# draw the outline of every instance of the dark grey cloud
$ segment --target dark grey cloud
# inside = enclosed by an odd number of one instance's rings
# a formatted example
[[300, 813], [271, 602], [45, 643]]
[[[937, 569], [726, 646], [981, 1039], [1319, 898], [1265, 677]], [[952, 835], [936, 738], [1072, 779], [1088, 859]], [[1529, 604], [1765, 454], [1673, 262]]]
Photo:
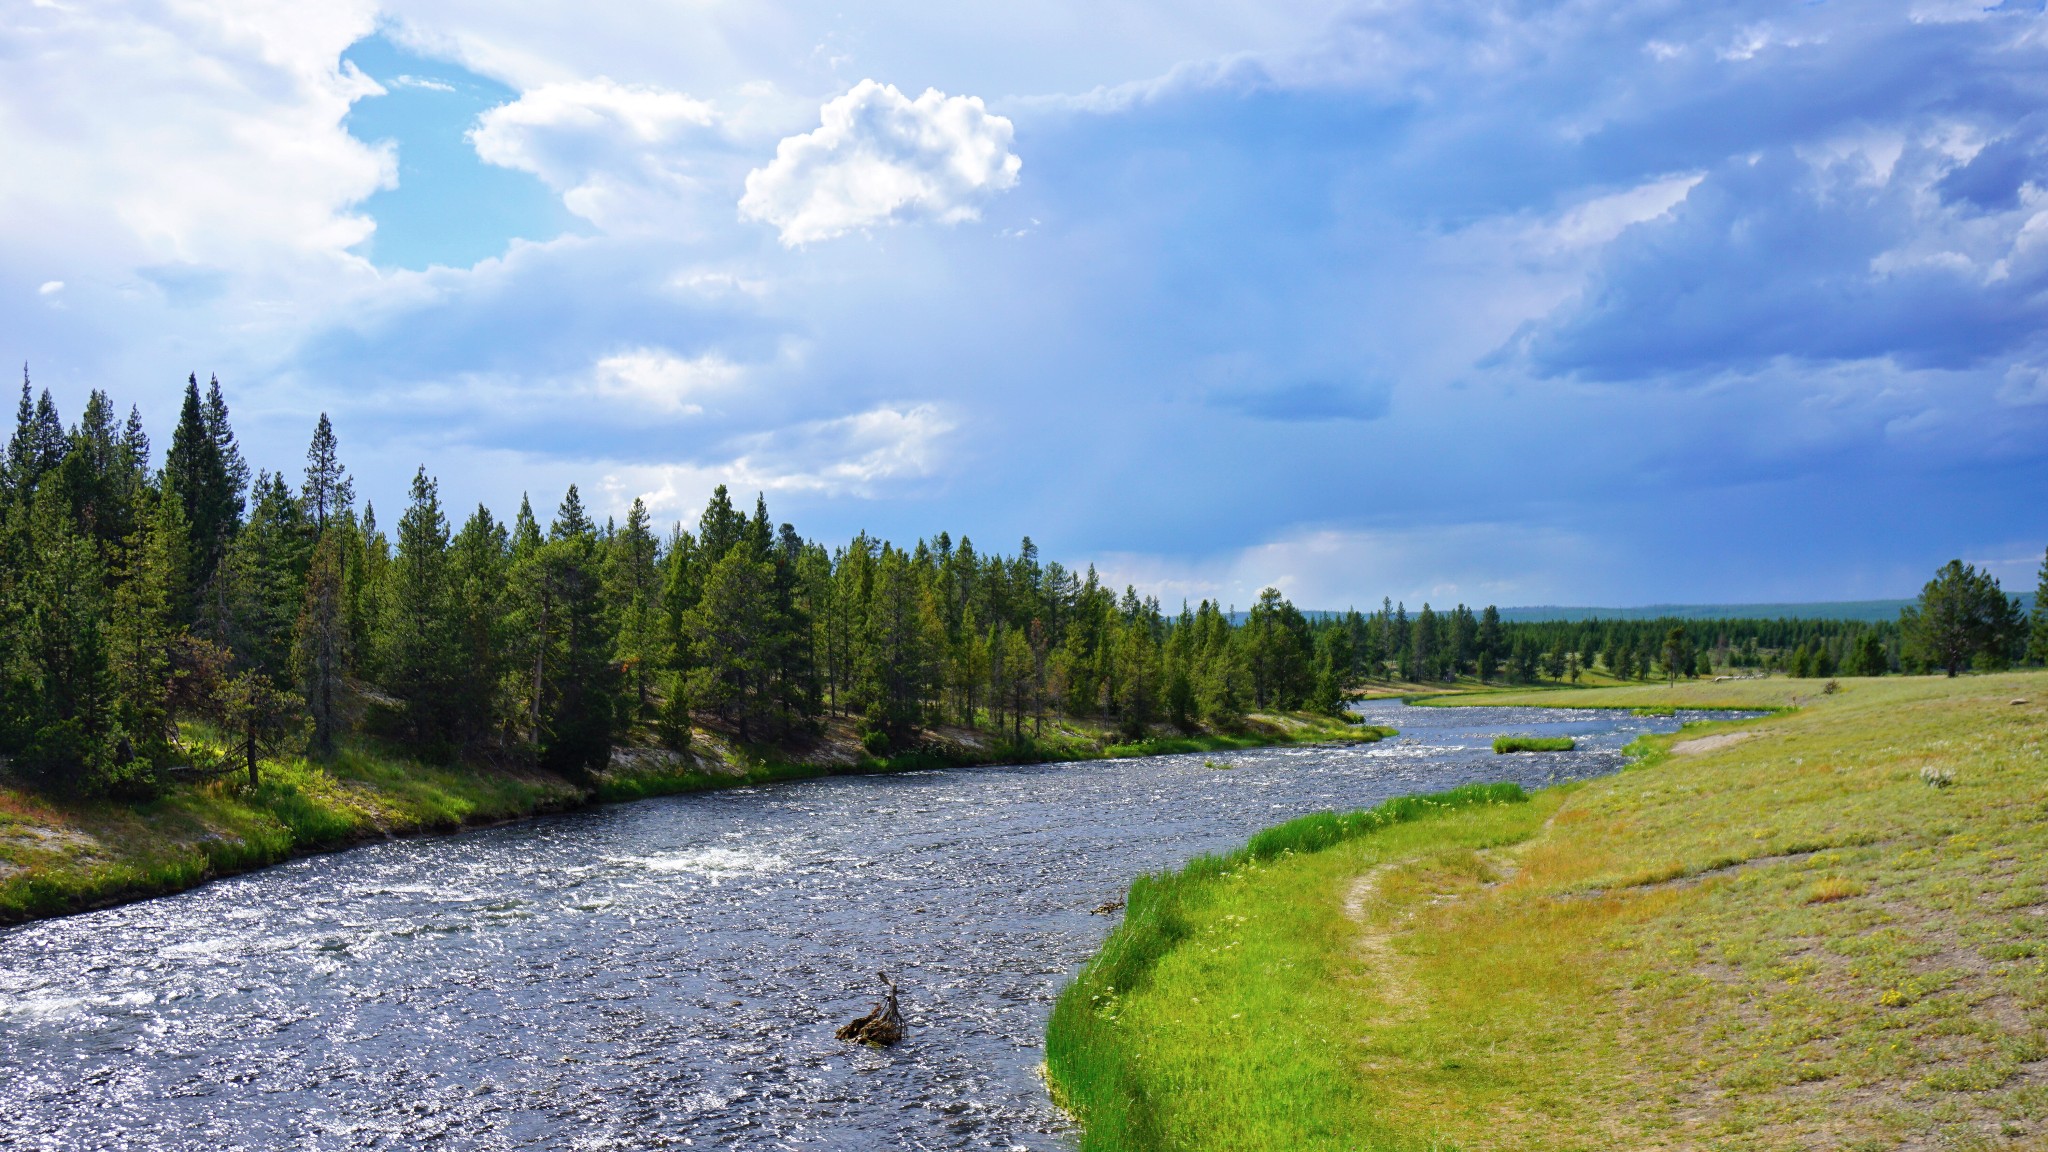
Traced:
[[1522, 342], [1538, 370], [1605, 380], [1655, 379], [1664, 375], [1751, 368], [1781, 356], [1824, 362], [1888, 357], [1910, 366], [1961, 368], [2005, 356], [2035, 341], [2048, 323], [2048, 261], [2011, 249], [2019, 220], [1986, 251], [1968, 252], [1970, 236], [1944, 237], [1941, 224], [1919, 210], [1922, 189], [1904, 172], [1881, 184], [1871, 174], [1821, 168], [1787, 148], [1757, 158], [1727, 161], [1703, 180], [1667, 219], [1637, 225], [1615, 242], [1600, 263], [1583, 298], [1523, 333]]

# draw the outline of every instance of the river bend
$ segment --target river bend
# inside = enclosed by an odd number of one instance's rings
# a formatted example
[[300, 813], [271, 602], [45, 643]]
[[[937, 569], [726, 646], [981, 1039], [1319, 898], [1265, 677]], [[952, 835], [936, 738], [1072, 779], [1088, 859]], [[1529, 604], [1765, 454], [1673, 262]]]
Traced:
[[[1366, 719], [1402, 730], [1381, 744], [851, 777], [633, 802], [456, 836], [378, 843], [228, 879], [182, 894], [0, 932], [0, 1146], [53, 1150], [118, 1149], [1062, 1149], [1073, 1139], [1038, 1079], [1044, 1022], [1054, 995], [1112, 925], [1089, 910], [1121, 894], [1133, 875], [1238, 845], [1253, 831], [1317, 809], [1364, 807], [1394, 796], [1505, 777], [1530, 786], [1614, 771], [1626, 741], [1679, 722], [1615, 712], [1488, 708], [1432, 709], [1365, 705]], [[882, 968], [901, 984], [910, 1036], [896, 1049], [874, 1052], [834, 1041], [833, 1027], [867, 1008]], [[1493, 756], [1487, 745], [1501, 731], [1579, 737], [1574, 753]]]

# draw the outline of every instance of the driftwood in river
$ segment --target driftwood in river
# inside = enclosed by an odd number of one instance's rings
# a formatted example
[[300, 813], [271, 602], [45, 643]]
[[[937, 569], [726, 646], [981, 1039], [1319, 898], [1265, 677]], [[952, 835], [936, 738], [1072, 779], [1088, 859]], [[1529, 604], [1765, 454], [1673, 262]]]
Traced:
[[903, 1023], [898, 1003], [896, 987], [883, 972], [878, 974], [886, 989], [885, 995], [868, 1014], [855, 1019], [837, 1030], [837, 1039], [879, 1046], [893, 1045], [902, 1039]]

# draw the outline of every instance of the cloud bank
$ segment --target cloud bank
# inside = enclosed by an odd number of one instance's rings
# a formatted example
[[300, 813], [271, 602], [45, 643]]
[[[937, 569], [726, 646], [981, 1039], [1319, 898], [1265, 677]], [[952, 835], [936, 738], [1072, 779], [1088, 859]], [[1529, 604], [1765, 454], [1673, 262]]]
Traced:
[[[524, 0], [355, 0], [308, 15], [246, 0], [199, 8], [110, 0], [97, 7], [28, 6], [0, 28], [10, 84], [0, 97], [0, 327], [73, 415], [94, 385], [140, 401], [154, 433], [167, 431], [185, 371], [220, 371], [256, 464], [291, 468], [319, 411], [333, 414], [358, 475], [398, 477], [380, 503], [425, 459], [454, 499], [516, 505], [516, 493], [611, 475], [611, 499], [658, 491], [682, 515], [717, 481], [774, 493], [778, 512], [817, 534], [1033, 536], [1050, 556], [1125, 556], [1130, 571], [1208, 573], [1218, 589], [1288, 577], [1304, 599], [1374, 601], [1381, 590], [1606, 602], [1909, 594], [1941, 560], [2022, 555], [2048, 451], [2048, 16], [2004, 5], [1672, 5], [1662, 0], [1090, 3], [931, 12], [797, 2], [600, 9]], [[438, 261], [368, 261], [392, 197], [463, 167], [420, 162], [447, 152], [547, 209]], [[447, 88], [478, 96], [442, 129], [392, 113], [365, 139], [350, 128]], [[433, 202], [466, 222], [500, 203], [450, 177]]]

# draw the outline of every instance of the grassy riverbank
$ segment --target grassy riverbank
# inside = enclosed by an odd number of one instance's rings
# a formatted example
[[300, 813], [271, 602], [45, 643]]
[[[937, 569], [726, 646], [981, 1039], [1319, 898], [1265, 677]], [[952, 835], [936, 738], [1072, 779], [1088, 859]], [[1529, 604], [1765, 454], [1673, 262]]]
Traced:
[[181, 890], [208, 879], [366, 840], [455, 830], [611, 801], [826, 775], [985, 764], [1081, 760], [1168, 752], [1224, 750], [1265, 744], [1377, 739], [1388, 732], [1306, 714], [1254, 715], [1241, 733], [1196, 733], [1122, 743], [1112, 730], [1067, 722], [1050, 725], [1038, 740], [1005, 741], [980, 730], [942, 729], [930, 733], [917, 750], [883, 760], [865, 755], [847, 724], [830, 724], [822, 738], [797, 747], [749, 745], [705, 733], [686, 757], [645, 747], [620, 749], [607, 773], [578, 782], [537, 770], [425, 764], [385, 755], [368, 746], [352, 747], [324, 764], [292, 758], [263, 762], [260, 787], [250, 789], [240, 777], [177, 786], [150, 802], [80, 801], [44, 796], [0, 778], [0, 923], [16, 922]]
[[1758, 1148], [2037, 1147], [2048, 1133], [2048, 890], [2048, 674], [1843, 681], [1833, 696], [1811, 681], [1782, 680], [1487, 695], [1469, 703], [1788, 708], [1799, 710], [1643, 741], [1651, 755], [1622, 775], [1536, 794], [1528, 803], [1451, 810], [1307, 852], [1210, 868], [1175, 888], [1176, 931], [1142, 977], [1108, 993], [1085, 975], [1062, 1000], [1047, 1042], [1053, 1083], [1087, 1124], [1086, 1149]]

